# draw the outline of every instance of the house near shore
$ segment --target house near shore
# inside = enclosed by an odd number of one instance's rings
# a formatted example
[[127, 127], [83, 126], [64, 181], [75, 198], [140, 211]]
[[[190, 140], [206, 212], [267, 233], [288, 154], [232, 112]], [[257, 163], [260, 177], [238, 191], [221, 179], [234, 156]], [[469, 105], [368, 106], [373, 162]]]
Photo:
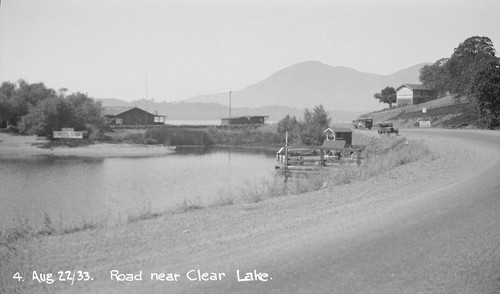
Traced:
[[166, 116], [164, 115], [153, 114], [137, 107], [104, 107], [104, 114], [107, 124], [113, 126], [122, 126], [155, 125], [164, 125]]
[[327, 128], [324, 132], [326, 136], [326, 139], [323, 143], [323, 147], [328, 148], [335, 149], [348, 147], [352, 147], [352, 131], [350, 128], [342, 127], [330, 127], [332, 128]]
[[437, 92], [429, 87], [424, 86], [420, 84], [404, 84], [396, 89], [396, 104], [399, 106], [414, 105], [437, 99]]
[[222, 118], [221, 121], [221, 125], [224, 126], [228, 126], [230, 122], [231, 126], [238, 125], [260, 125], [265, 124], [269, 116], [241, 116], [243, 117]]

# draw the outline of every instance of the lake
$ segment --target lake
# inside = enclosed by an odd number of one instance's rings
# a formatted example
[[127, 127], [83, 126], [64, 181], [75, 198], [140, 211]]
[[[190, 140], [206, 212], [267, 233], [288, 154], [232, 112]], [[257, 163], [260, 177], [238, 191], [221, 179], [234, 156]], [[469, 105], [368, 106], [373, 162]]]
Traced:
[[28, 219], [33, 226], [43, 224], [44, 216], [48, 214], [55, 228], [66, 228], [92, 222], [114, 225], [126, 222], [128, 217], [133, 217], [147, 212], [158, 213], [174, 210], [183, 205], [209, 205], [230, 191], [234, 191], [250, 183], [255, 183], [264, 177], [270, 177], [274, 174], [275, 158], [273, 151], [259, 151], [228, 149], [200, 149], [186, 148], [173, 154], [159, 157], [137, 158], [64, 158], [36, 157], [21, 159], [0, 159], [0, 227], [11, 227], [15, 218]]

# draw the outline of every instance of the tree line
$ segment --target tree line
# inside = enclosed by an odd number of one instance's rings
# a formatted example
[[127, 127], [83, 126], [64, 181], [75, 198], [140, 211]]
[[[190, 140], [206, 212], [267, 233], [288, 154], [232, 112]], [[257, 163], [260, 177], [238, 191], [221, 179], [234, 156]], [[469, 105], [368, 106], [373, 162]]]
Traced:
[[104, 129], [105, 124], [102, 115], [103, 109], [101, 103], [95, 101], [86, 94], [78, 92], [67, 95], [67, 89], [63, 88], [57, 91], [47, 87], [42, 83], [35, 83], [31, 84], [21, 79], [16, 83], [8, 82], [3, 82], [0, 87], [0, 127], [12, 127], [21, 133], [41, 136], [52, 137], [53, 131], [60, 130], [63, 128], [73, 128], [78, 131], [83, 131], [91, 137], [97, 137], [101, 135]]

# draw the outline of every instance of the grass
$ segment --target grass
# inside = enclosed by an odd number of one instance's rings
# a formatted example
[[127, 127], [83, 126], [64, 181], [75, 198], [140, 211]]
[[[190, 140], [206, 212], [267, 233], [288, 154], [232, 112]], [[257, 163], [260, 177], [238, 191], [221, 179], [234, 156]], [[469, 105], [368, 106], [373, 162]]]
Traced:
[[221, 145], [226, 145], [265, 146], [277, 146], [281, 145], [284, 138], [277, 131], [273, 129], [269, 126], [263, 126], [256, 129], [254, 128], [237, 128], [230, 131], [226, 129], [222, 129], [212, 128], [208, 129], [208, 133], [213, 140], [214, 144]]
[[201, 146], [222, 145], [245, 146], [278, 146], [282, 144], [283, 139], [281, 135], [276, 131], [274, 127], [265, 125], [258, 128], [242, 127], [229, 130], [220, 128], [208, 127], [202, 129], [198, 128], [191, 128], [172, 126], [168, 126], [145, 129], [124, 129], [116, 130], [111, 134], [108, 133], [107, 139], [118, 142], [138, 144], [161, 144], [169, 146]]
[[213, 144], [213, 140], [209, 134], [208, 130], [199, 129], [175, 128], [171, 127], [163, 127], [159, 128], [155, 128], [147, 129], [145, 135], [145, 139], [155, 143], [160, 144], [172, 146], [209, 146]]

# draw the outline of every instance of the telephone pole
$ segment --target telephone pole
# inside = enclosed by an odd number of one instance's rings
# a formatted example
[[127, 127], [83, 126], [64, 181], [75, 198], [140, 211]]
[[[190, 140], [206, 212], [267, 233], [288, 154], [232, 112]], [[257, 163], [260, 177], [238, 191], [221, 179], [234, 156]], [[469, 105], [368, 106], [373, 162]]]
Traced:
[[231, 93], [233, 92], [229, 91], [229, 121], [228, 119], [229, 132], [231, 129]]

